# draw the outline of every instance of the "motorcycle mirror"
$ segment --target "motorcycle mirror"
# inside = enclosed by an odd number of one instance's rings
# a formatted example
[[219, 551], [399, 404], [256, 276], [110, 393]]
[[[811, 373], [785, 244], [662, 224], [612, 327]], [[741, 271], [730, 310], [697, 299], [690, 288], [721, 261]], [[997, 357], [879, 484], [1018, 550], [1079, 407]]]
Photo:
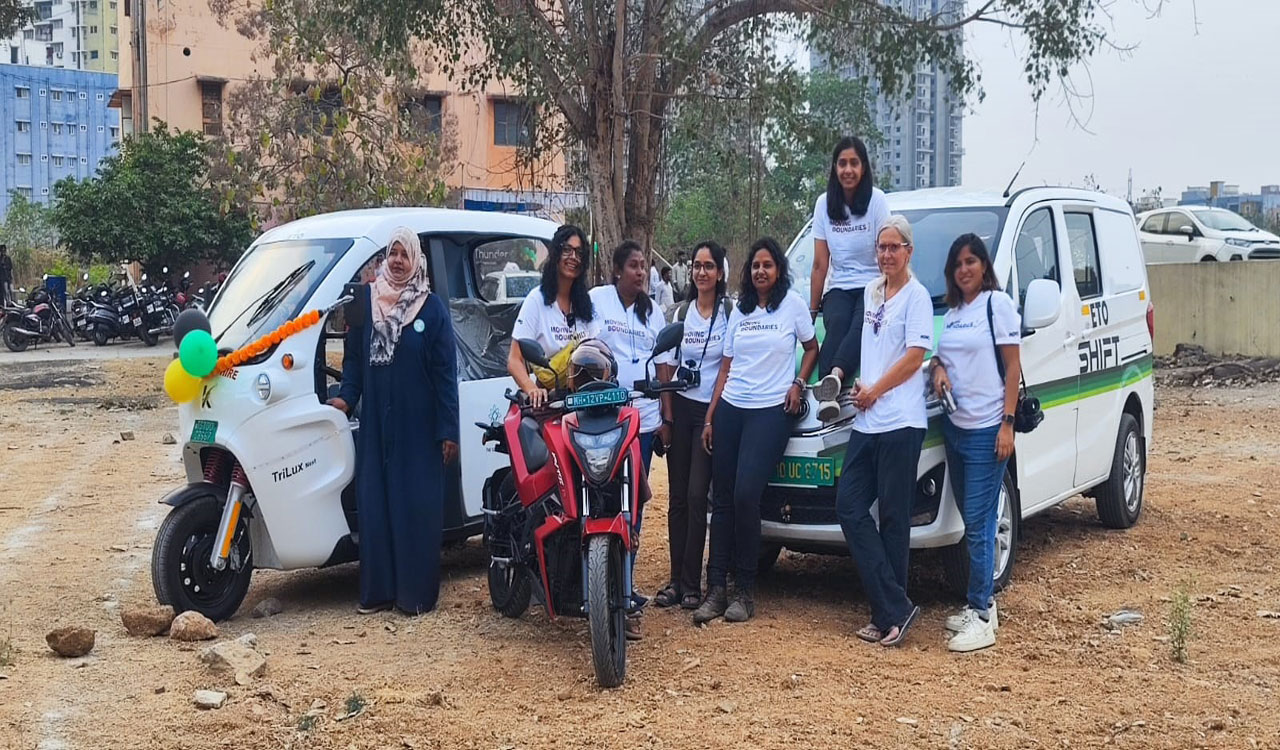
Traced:
[[654, 354], [660, 354], [671, 350], [680, 344], [683, 338], [684, 323], [681, 320], [667, 325], [660, 332], [657, 337], [654, 349]]
[[47, 281], [49, 277], [49, 275], [48, 274], [44, 274], [43, 276], [42, 274], [42, 281]]
[[190, 272], [188, 271], [186, 272], [184, 272], [183, 278], [186, 279], [190, 277]]
[[141, 281], [146, 281], [148, 278], [148, 274], [144, 273], [141, 277]]
[[529, 339], [519, 339], [518, 344], [521, 355], [527, 363], [546, 368], [550, 366], [542, 347], [537, 341]]
[[162, 273], [168, 274], [169, 270], [168, 266], [163, 266], [162, 269]]
[[82, 280], [87, 281], [88, 281], [89, 277], [89, 273], [84, 273], [82, 276]]

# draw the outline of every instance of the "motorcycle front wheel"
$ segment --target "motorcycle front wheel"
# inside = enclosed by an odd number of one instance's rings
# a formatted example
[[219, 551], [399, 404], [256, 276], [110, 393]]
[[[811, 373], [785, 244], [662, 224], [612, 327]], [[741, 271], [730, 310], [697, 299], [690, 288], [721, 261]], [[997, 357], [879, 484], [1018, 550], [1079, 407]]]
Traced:
[[109, 339], [109, 334], [105, 326], [98, 325], [93, 328], [92, 334], [92, 338], [96, 346], [107, 346]]
[[588, 616], [594, 668], [598, 683], [603, 687], [610, 688], [620, 685], [625, 679], [627, 642], [625, 635], [626, 599], [630, 593], [623, 591], [624, 568], [626, 557], [621, 540], [610, 535], [604, 534], [589, 538], [587, 553], [588, 558], [587, 593]]
[[139, 337], [145, 346], [150, 347], [156, 346], [159, 340], [159, 333], [151, 333], [150, 323], [144, 320], [142, 326], [138, 331]]
[[210, 492], [171, 510], [159, 529], [152, 556], [152, 582], [159, 603], [171, 605], [177, 613], [194, 610], [217, 622], [231, 617], [239, 607], [247, 592], [253, 571], [248, 517], [242, 513], [233, 536], [232, 558], [223, 570], [215, 570], [208, 561], [217, 536], [226, 494]]
[[5, 345], [13, 352], [20, 352], [25, 351], [29, 343], [28, 337], [12, 329], [12, 327], [7, 325], [3, 327], [3, 337]]

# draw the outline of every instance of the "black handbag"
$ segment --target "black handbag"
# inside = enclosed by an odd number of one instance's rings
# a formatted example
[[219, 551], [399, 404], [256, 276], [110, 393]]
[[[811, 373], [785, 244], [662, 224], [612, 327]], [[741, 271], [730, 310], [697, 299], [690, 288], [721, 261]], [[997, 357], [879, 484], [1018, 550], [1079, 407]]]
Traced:
[[[1019, 393], [1014, 415], [1014, 430], [1019, 433], [1030, 433], [1044, 421], [1044, 415], [1039, 399], [1029, 392], [1024, 374], [1020, 372], [1021, 379]], [[998, 372], [1003, 383], [1005, 377], [1005, 367], [999, 347], [996, 343], [994, 330], [992, 304], [990, 294], [987, 303], [987, 318]]]

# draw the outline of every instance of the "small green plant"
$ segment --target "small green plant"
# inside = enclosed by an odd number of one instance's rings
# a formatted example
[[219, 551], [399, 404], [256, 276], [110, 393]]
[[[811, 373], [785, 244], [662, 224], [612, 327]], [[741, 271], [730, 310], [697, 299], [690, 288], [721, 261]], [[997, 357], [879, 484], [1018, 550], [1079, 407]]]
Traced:
[[1187, 584], [1183, 583], [1179, 585], [1173, 596], [1168, 624], [1169, 630], [1169, 642], [1173, 659], [1180, 664], [1186, 664], [1188, 657], [1188, 641], [1192, 635], [1191, 613], [1192, 603]]
[[352, 716], [356, 715], [363, 711], [367, 705], [366, 700], [358, 693], [353, 692], [346, 700], [345, 706], [347, 715]]
[[310, 732], [318, 725], [318, 716], [308, 713], [300, 717], [297, 724], [297, 727], [300, 732]]

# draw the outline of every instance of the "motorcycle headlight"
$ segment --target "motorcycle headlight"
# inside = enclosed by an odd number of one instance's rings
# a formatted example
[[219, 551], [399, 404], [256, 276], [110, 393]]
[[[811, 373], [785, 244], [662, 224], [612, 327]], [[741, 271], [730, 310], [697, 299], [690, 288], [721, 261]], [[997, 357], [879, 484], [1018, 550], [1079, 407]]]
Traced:
[[260, 373], [255, 380], [255, 387], [257, 395], [262, 401], [266, 401], [270, 398], [271, 392], [271, 383], [270, 379], [266, 373]]
[[1225, 240], [1226, 244], [1236, 247], [1246, 248], [1251, 247], [1253, 243], [1247, 240], [1236, 238], [1227, 238]]
[[578, 454], [586, 474], [591, 481], [599, 483], [607, 480], [614, 456], [624, 428], [620, 426], [604, 433], [593, 435], [578, 431], [571, 432], [571, 440]]

